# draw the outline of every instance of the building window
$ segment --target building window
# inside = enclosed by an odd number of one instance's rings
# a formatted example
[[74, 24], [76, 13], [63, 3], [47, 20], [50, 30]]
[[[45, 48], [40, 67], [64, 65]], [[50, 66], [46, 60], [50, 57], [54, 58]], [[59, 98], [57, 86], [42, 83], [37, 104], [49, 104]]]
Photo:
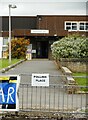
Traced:
[[3, 45], [7, 45], [8, 41], [8, 37], [4, 37], [3, 40]]
[[2, 50], [2, 56], [3, 58], [7, 58], [8, 54], [7, 52], [8, 44], [7, 46], [8, 42], [8, 37], [3, 37], [3, 41]]
[[86, 22], [79, 22], [79, 31], [88, 31], [88, 23]]
[[72, 23], [72, 30], [77, 30], [77, 23]]
[[85, 30], [87, 30], [88, 32], [88, 23], [85, 23]]
[[65, 30], [77, 31], [78, 29], [78, 23], [76, 22], [72, 22], [68, 21], [70, 22], [65, 22]]
[[65, 30], [66, 30], [70, 31], [68, 30], [73, 31], [88, 31], [88, 22], [86, 21], [81, 21], [77, 22], [73, 21], [66, 21], [65, 24]]

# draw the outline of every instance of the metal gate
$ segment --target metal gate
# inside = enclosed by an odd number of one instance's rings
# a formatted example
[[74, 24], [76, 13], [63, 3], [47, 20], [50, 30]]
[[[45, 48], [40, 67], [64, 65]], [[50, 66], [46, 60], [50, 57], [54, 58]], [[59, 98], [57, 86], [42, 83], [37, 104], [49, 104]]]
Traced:
[[22, 84], [20, 84], [19, 93], [19, 106], [21, 111], [37, 111], [50, 112], [54, 112], [69, 113], [67, 112], [74, 113], [85, 113], [85, 112], [87, 108], [87, 93], [82, 90], [84, 88], [88, 90], [88, 85], [87, 87], [83, 86], [79, 86], [75, 84], [71, 84], [71, 85], [65, 83], [63, 78], [67, 77], [63, 75], [50, 75], [50, 82], [49, 87], [45, 86], [32, 86], [31, 83], [31, 74], [21, 74]]

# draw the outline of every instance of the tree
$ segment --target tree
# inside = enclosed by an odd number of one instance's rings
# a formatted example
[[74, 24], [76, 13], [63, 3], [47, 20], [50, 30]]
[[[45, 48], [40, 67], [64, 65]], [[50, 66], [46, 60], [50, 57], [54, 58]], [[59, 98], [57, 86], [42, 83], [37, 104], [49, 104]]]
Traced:
[[87, 42], [87, 38], [84, 36], [80, 36], [76, 34], [72, 34], [74, 35], [70, 35], [66, 37], [62, 38], [62, 39], [55, 42], [51, 45], [52, 54], [55, 59], [60, 58], [87, 58], [88, 56]]
[[30, 44], [29, 39], [21, 38], [14, 38], [16, 39], [12, 39], [11, 44], [11, 57], [14, 58], [18, 58], [16, 59], [23, 58], [27, 55], [26, 54], [27, 46]]

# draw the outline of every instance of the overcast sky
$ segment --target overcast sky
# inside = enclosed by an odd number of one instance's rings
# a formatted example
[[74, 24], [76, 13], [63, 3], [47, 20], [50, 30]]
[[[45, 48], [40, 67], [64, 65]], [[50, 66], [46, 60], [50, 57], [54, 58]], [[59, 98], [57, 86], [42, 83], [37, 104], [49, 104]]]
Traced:
[[88, 0], [0, 0], [0, 16], [7, 16], [9, 15], [9, 11], [8, 6], [10, 4], [14, 4], [18, 7], [15, 9], [11, 9], [11, 15], [14, 16], [29, 16], [44, 15], [86, 15], [87, 13], [87, 8], [86, 6], [88, 2], [86, 1]]

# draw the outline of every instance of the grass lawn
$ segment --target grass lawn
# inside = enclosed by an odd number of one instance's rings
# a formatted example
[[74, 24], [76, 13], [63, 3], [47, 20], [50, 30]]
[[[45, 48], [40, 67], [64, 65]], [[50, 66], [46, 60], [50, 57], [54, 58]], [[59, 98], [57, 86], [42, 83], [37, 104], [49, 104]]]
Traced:
[[12, 64], [14, 64], [19, 61], [22, 59], [12, 59], [11, 64], [9, 64], [9, 60], [7, 59], [0, 59], [0, 69], [4, 68]]
[[[88, 75], [85, 73], [73, 73], [73, 76], [80, 76], [80, 77], [75, 78], [77, 77], [74, 78], [77, 84], [81, 86], [88, 86], [88, 78], [86, 76]], [[88, 91], [88, 88], [82, 88], [82, 90], [87, 91]], [[84, 76], [84, 78], [82, 77], [81, 76]]]

